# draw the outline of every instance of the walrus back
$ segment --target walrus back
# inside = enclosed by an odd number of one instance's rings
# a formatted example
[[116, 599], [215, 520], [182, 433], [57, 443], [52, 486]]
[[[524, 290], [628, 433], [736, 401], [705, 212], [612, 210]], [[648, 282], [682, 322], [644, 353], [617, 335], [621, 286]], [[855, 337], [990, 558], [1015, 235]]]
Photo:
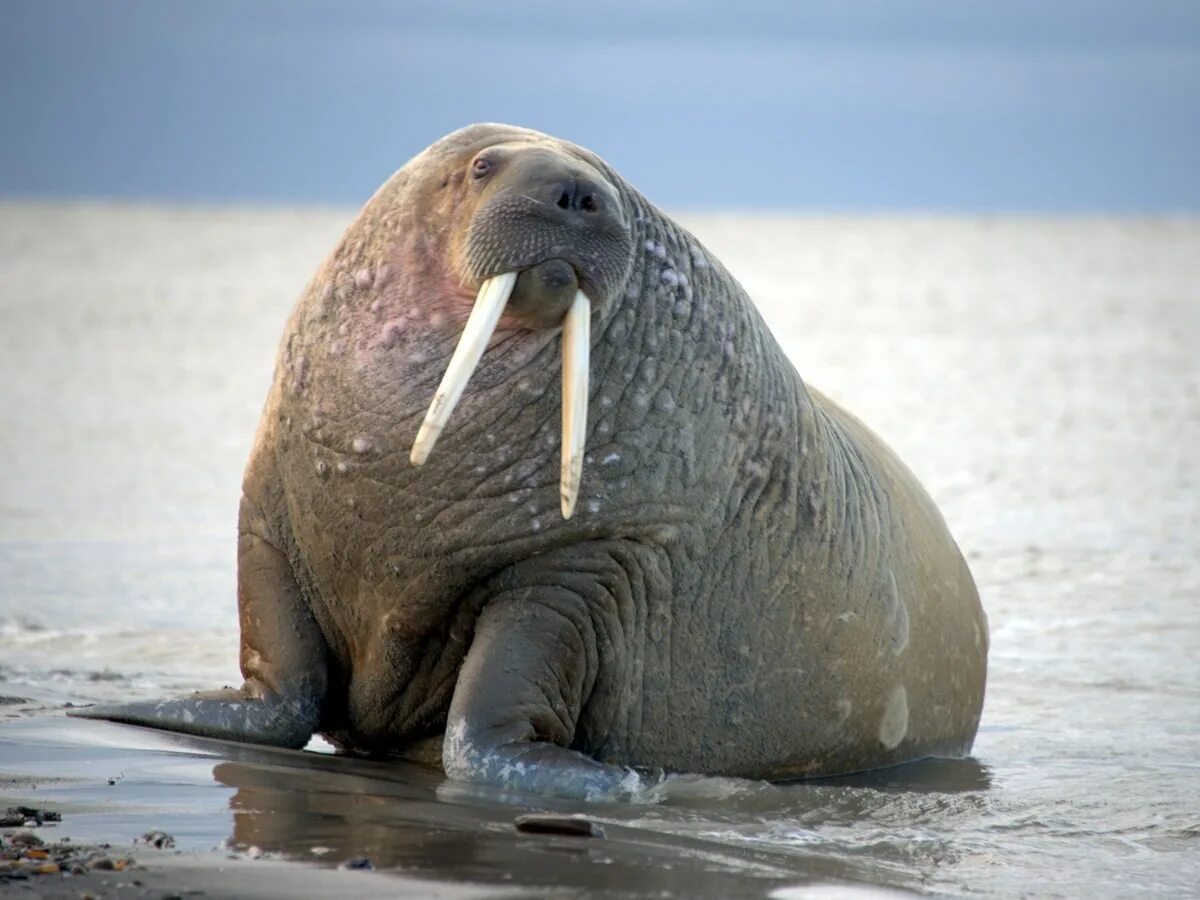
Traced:
[[[857, 764], [849, 747], [841, 747], [822, 769], [845, 771], [879, 766], [927, 756], [959, 756], [969, 752], [979, 723], [986, 678], [988, 625], [972, 575], [939, 510], [911, 471], [875, 432], [828, 397], [809, 386], [807, 390], [825, 431], [829, 467], [841, 470], [838, 491], [854, 493], [856, 504], [842, 503], [844, 518], [823, 528], [823, 540], [838, 548], [850, 571], [846, 579], [824, 578], [823, 603], [813, 604], [813, 625], [830, 647], [841, 647], [832, 657], [839, 669], [858, 667], [855, 682], [861, 705], [846, 717], [857, 724], [849, 733], [867, 737]], [[838, 690], [838, 679], [827, 679], [820, 690], [828, 695]], [[873, 551], [869, 556], [856, 550], [856, 542], [869, 542]]]

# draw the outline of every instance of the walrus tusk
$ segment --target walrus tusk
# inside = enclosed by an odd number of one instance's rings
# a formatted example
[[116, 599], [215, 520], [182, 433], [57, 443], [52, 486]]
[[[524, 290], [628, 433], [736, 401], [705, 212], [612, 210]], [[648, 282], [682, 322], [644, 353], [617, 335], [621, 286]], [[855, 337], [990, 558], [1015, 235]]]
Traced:
[[577, 291], [565, 318], [562, 334], [562, 436], [560, 490], [562, 517], [569, 520], [574, 511], [580, 487], [585, 446], [589, 381], [590, 327], [590, 303], [583, 291]]
[[[590, 355], [590, 301], [582, 291], [577, 291], [564, 320], [562, 335], [562, 438], [560, 487], [561, 509], [564, 520], [573, 515], [580, 489], [586, 437]], [[414, 442], [410, 455], [411, 464], [419, 466], [425, 463], [462, 394], [482, 355], [516, 283], [517, 272], [510, 272], [487, 279], [482, 285], [461, 337]]]
[[495, 276], [483, 282], [454, 353], [415, 440], [410, 456], [411, 463], [418, 466], [426, 462], [435, 444], [481, 358], [517, 280], [516, 271]]

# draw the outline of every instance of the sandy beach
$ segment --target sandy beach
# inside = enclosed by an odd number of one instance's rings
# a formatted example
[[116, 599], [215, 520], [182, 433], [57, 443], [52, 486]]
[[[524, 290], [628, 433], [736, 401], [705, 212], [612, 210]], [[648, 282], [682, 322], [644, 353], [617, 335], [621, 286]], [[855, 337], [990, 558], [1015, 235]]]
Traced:
[[[1004, 218], [698, 215], [680, 217], [744, 283], [802, 375], [874, 427], [923, 480], [969, 560], [992, 625], [991, 671], [983, 723], [971, 760], [925, 763], [857, 778], [781, 786], [717, 779], [678, 782], [643, 804], [578, 805], [457, 785], [417, 765], [336, 757], [317, 741], [304, 753], [238, 746], [65, 717], [66, 705], [155, 697], [237, 682], [233, 539], [241, 475], [287, 310], [354, 211], [1, 202], [0, 207], [0, 754], [0, 812], [17, 805], [60, 813], [61, 821], [28, 830], [48, 845], [64, 840], [136, 862], [132, 869], [0, 878], [0, 893], [13, 896], [244, 897], [410, 896], [753, 897], [932, 895], [1091, 897], [1186, 895], [1200, 885], [1197, 738], [1200, 733], [1200, 454], [1200, 220], [1192, 218]], [[521, 833], [515, 819], [527, 814], [588, 817], [604, 838]], [[159, 851], [138, 840], [153, 829], [173, 835], [174, 847]], [[21, 826], [1, 830], [7, 851]], [[338, 868], [367, 858], [373, 870]]]

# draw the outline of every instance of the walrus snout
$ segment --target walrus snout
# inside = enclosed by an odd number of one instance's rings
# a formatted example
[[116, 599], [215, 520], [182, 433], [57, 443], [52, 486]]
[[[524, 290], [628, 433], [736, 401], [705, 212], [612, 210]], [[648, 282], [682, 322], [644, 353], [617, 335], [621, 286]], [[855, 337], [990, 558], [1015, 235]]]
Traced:
[[525, 283], [548, 303], [547, 319], [538, 314], [540, 324], [558, 324], [571, 298], [571, 291], [557, 287], [558, 282], [568, 285], [567, 268], [572, 270], [577, 284], [599, 308], [618, 295], [633, 260], [633, 240], [621, 194], [603, 173], [581, 159], [556, 149], [524, 144], [500, 144], [479, 151], [469, 166], [471, 189], [479, 193], [464, 247], [465, 273], [478, 282], [503, 273], [532, 271]]
[[[614, 189], [601, 180], [572, 172], [568, 169], [565, 174], [556, 177], [554, 172], [537, 172], [525, 195], [541, 205], [539, 212], [566, 224], [581, 228], [602, 227], [624, 227], [624, 221]], [[521, 190], [518, 184], [514, 189]]]

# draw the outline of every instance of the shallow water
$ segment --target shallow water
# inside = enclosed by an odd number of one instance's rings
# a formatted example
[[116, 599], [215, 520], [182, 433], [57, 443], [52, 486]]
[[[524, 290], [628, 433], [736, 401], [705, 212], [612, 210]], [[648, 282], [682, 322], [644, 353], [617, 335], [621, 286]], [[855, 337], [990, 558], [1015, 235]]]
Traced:
[[[1190, 893], [1200, 885], [1200, 278], [1200, 221], [1193, 219], [1009, 219], [681, 216], [748, 287], [804, 377], [875, 427], [923, 479], [970, 560], [992, 625], [988, 699], [973, 761], [911, 767], [851, 782], [772, 787], [712, 780], [676, 788], [664, 803], [599, 809], [611, 840], [563, 852], [623, 873], [597, 886], [686, 895], [701, 882], [664, 876], [671, 865], [712, 874], [712, 891], [759, 897], [783, 884], [817, 878], [933, 893], [1060, 896]], [[240, 480], [286, 311], [353, 213], [6, 204], [0, 211], [0, 694], [29, 699], [13, 711], [235, 683], [234, 530]], [[544, 885], [566, 875], [492, 827], [509, 809], [504, 800], [402, 767], [390, 776], [361, 761], [289, 756], [287, 784], [309, 799], [302, 804], [254, 767], [226, 754], [219, 763], [186, 745], [173, 796], [158, 771], [156, 801], [195, 817], [195, 847], [230, 837], [300, 854], [304, 844], [350, 833], [379, 846], [380, 860], [441, 877]], [[82, 767], [91, 733], [72, 730], [60, 760], [19, 760], [21, 737], [0, 756], [3, 771]], [[80, 811], [81, 828], [117, 827], [119, 814]], [[39, 727], [21, 718], [4, 732]]]

